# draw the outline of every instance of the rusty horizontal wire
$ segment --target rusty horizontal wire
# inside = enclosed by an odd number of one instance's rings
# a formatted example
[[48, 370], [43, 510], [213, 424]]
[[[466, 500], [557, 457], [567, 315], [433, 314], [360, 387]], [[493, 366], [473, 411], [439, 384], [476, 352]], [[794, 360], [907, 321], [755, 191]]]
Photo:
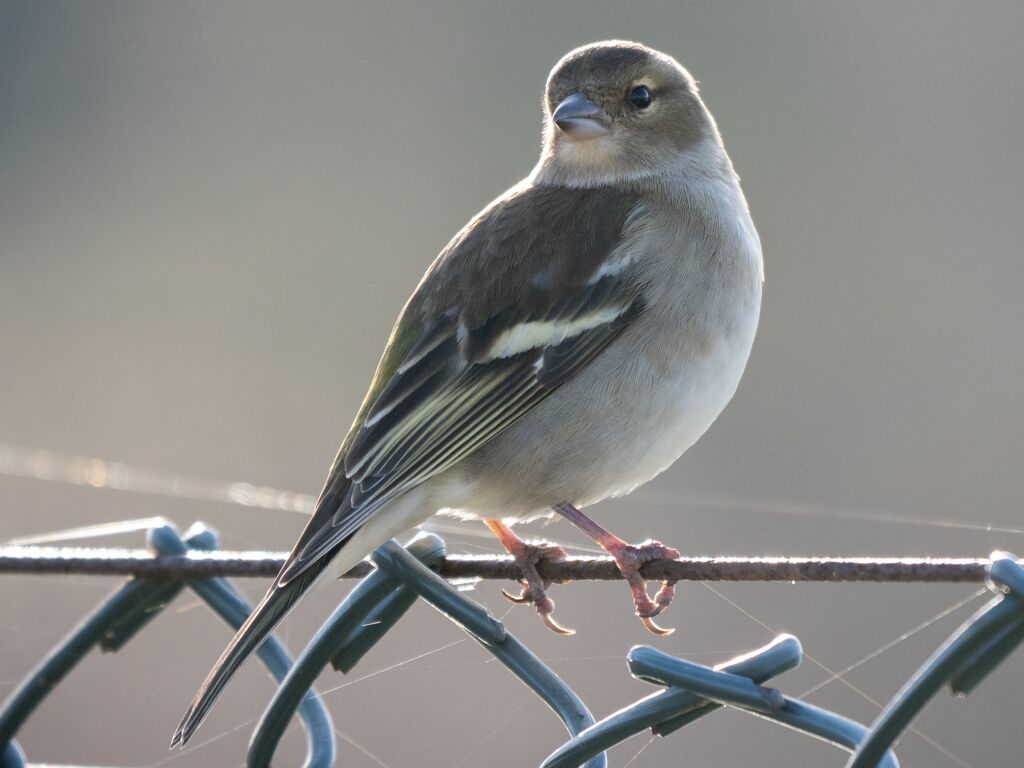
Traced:
[[[644, 565], [643, 575], [650, 579], [682, 581], [902, 582], [983, 582], [990, 562], [988, 558], [870, 557], [684, 557], [674, 560], [657, 560]], [[247, 577], [272, 577], [279, 571], [287, 554], [282, 552], [236, 551], [195, 552], [185, 556], [157, 556], [144, 549], [23, 546], [0, 547], [0, 574], [67, 574], [194, 578], [214, 576]], [[447, 579], [518, 579], [521, 573], [509, 555], [449, 555], [439, 562], [438, 572]], [[622, 579], [617, 566], [609, 556], [573, 556], [561, 561], [545, 561], [538, 566], [542, 576], [553, 581]], [[361, 562], [343, 578], [363, 578], [374, 569], [368, 561]]]

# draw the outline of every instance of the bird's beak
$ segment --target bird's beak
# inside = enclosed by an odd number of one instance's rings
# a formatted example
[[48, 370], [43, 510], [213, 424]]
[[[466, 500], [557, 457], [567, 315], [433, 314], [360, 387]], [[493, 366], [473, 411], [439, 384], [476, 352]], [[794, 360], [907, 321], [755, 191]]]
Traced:
[[606, 135], [610, 132], [608, 116], [600, 107], [588, 99], [581, 93], [577, 92], [570, 95], [559, 104], [552, 114], [552, 118], [557, 128], [575, 140], [589, 139]]

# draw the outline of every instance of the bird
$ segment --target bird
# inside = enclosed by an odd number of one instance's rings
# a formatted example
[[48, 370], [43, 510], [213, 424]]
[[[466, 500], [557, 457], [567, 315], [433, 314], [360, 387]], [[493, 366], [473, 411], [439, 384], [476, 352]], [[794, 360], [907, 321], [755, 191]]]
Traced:
[[731, 400], [746, 366], [758, 323], [764, 274], [760, 242], [735, 170], [694, 78], [673, 57], [639, 43], [612, 39], [571, 50], [551, 70], [544, 90], [541, 156], [529, 175], [485, 207], [450, 240], [427, 270], [398, 317], [359, 411], [333, 462], [312, 516], [270, 588], [206, 677], [173, 736], [172, 747], [186, 744], [236, 670], [310, 588], [336, 579], [390, 538], [440, 512], [484, 521], [521, 568], [523, 591], [512, 599], [532, 604], [550, 629], [568, 634], [554, 619], [539, 564], [566, 554], [555, 545], [522, 541], [511, 524], [561, 514], [613, 556], [633, 593], [635, 613], [655, 632], [666, 633], [652, 621], [673, 599], [669, 582], [651, 600], [639, 570], [650, 559], [680, 555], [656, 540], [630, 546], [582, 513], [582, 508], [632, 491], [670, 466], [703, 434]]

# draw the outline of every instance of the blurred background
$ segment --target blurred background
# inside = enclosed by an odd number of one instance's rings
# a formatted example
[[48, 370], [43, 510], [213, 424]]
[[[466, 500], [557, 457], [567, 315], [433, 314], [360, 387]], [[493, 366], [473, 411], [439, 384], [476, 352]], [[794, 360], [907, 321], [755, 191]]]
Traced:
[[[539, 149], [540, 93], [549, 68], [571, 47], [609, 37], [637, 39], [675, 56], [696, 75], [738, 170], [764, 244], [767, 278], [759, 337], [737, 397], [709, 433], [671, 470], [631, 496], [590, 510], [625, 539], [659, 538], [693, 555], [986, 555], [996, 547], [1024, 553], [1023, 259], [1024, 4], [1003, 3], [677, 2], [470, 3], [32, 2], [0, 1], [0, 441], [9, 451], [40, 449], [315, 494], [362, 397], [394, 318], [436, 251], [485, 203], [530, 171]], [[777, 682], [787, 694], [802, 694], [922, 624], [928, 626], [808, 695], [808, 700], [866, 722], [982, 598], [928, 622], [977, 591], [972, 585], [684, 584], [665, 621], [679, 631], [660, 641], [641, 629], [622, 583], [575, 584], [552, 588], [560, 621], [579, 630], [568, 640], [544, 631], [531, 609], [509, 610], [492, 581], [474, 592], [603, 716], [651, 691], [627, 675], [623, 655], [640, 642], [707, 664], [764, 644], [777, 630], [795, 633], [813, 659]], [[525, 688], [426, 606], [418, 606], [348, 678], [327, 672], [319, 683], [340, 733], [339, 763], [348, 766], [533, 766], [565, 739], [560, 724]], [[241, 765], [250, 731], [273, 689], [258, 663], [245, 666], [189, 749], [172, 755], [165, 746], [188, 700], [229, 637], [228, 628], [186, 594], [117, 655], [93, 654], [61, 685], [18, 736], [34, 761], [124, 766]], [[157, 515], [215, 525], [228, 547], [288, 549], [305, 520], [297, 513], [0, 476], [0, 540], [69, 527]], [[1024, 661], [1018, 652], [966, 702], [941, 695], [900, 744], [908, 766], [995, 768], [1019, 764]], [[833, 749], [737, 713], [722, 712], [663, 741], [640, 736], [611, 752], [612, 766], [841, 765]], [[116, 583], [112, 578], [1, 578], [0, 690], [7, 690]], [[283, 626], [283, 638], [297, 651], [346, 592], [348, 583], [312, 594]], [[498, 550], [479, 525], [463, 525], [448, 540], [455, 551]], [[304, 744], [293, 726], [277, 764], [300, 763]], [[569, 526], [558, 522], [526, 533], [581, 544]], [[248, 579], [241, 586], [256, 597], [266, 582]]]

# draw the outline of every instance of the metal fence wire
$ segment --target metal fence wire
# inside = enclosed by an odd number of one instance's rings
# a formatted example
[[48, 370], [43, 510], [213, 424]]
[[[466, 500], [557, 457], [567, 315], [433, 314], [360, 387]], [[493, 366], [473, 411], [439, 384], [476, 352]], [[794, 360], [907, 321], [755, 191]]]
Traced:
[[[1024, 640], [1024, 569], [1013, 555], [997, 551], [988, 559], [828, 559], [706, 558], [648, 563], [645, 577], [673, 580], [985, 581], [994, 596], [924, 662], [869, 727], [786, 695], [766, 682], [801, 663], [802, 649], [796, 637], [780, 634], [770, 644], [711, 668], [644, 646], [634, 646], [625, 657], [631, 675], [658, 688], [649, 695], [597, 722], [580, 697], [487, 611], [453, 586], [450, 580], [469, 578], [518, 578], [518, 570], [508, 557], [448, 556], [442, 538], [421, 532], [404, 547], [391, 540], [347, 576], [361, 579], [293, 664], [283, 645], [273, 635], [261, 648], [258, 656], [280, 684], [252, 735], [245, 763], [252, 768], [269, 766], [286, 725], [297, 713], [307, 736], [306, 768], [327, 768], [335, 763], [334, 731], [330, 715], [311, 685], [327, 665], [348, 674], [419, 598], [426, 601], [479, 643], [538, 696], [562, 722], [570, 737], [547, 757], [541, 768], [605, 767], [607, 749], [645, 729], [662, 738], [723, 706], [738, 709], [828, 742], [850, 754], [846, 768], [898, 767], [892, 745], [928, 702], [946, 684], [960, 696], [969, 693]], [[85, 618], [24, 678], [0, 709], [0, 768], [23, 768], [27, 758], [13, 737], [43, 700], [94, 646], [116, 652], [183, 590], [191, 589], [231, 627], [240, 627], [252, 608], [225, 576], [276, 574], [282, 556], [269, 553], [223, 553], [213, 530], [198, 523], [181, 536], [171, 523], [161, 522], [147, 530], [147, 550], [64, 548], [29, 546], [0, 547], [0, 572], [126, 574], [132, 577]], [[544, 576], [554, 579], [618, 577], [611, 559], [586, 557], [544, 564]]]

